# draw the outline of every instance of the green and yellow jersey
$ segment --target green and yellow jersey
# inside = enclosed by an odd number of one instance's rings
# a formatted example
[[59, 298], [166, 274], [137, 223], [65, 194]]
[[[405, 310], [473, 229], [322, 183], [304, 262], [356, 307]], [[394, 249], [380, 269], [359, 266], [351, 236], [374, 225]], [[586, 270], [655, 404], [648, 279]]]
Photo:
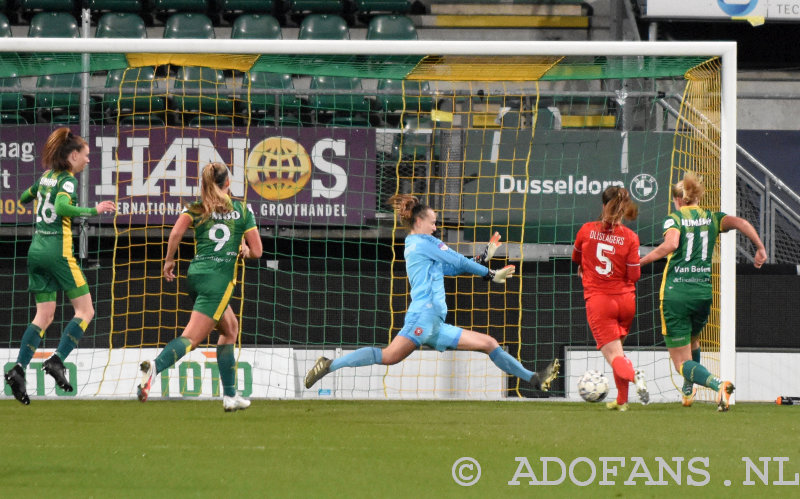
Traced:
[[712, 290], [712, 258], [718, 235], [721, 231], [721, 221], [727, 215], [722, 212], [714, 212], [695, 206], [684, 206], [679, 210], [670, 214], [663, 224], [664, 234], [671, 230], [680, 230], [679, 246], [669, 255], [664, 272], [660, 294], [660, 299], [684, 299], [711, 298]]

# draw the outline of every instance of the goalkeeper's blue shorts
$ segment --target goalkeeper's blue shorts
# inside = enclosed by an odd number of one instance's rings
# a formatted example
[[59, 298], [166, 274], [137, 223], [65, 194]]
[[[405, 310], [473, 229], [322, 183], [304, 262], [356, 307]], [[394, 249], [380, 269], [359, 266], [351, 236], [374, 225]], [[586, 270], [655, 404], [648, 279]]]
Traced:
[[438, 314], [432, 313], [410, 313], [405, 316], [404, 326], [398, 334], [409, 339], [418, 346], [425, 345], [440, 351], [444, 351], [450, 349], [456, 349], [462, 332], [462, 328], [444, 323], [442, 318]]

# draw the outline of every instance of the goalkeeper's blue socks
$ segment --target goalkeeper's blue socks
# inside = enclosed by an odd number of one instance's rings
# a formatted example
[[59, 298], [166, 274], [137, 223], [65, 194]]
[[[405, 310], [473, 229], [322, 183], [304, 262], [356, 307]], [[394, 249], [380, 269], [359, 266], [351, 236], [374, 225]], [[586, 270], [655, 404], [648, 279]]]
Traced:
[[500, 347], [498, 347], [490, 353], [489, 356], [493, 363], [504, 372], [530, 382], [533, 376], [533, 372], [524, 368], [520, 362]]
[[339, 358], [333, 360], [329, 368], [329, 373], [343, 367], [354, 367], [365, 366], [382, 363], [382, 352], [381, 348], [375, 347], [363, 347], [347, 354]]
[[236, 395], [236, 374], [234, 348], [234, 344], [217, 345], [217, 361], [224, 394], [226, 396], [232, 397]]
[[83, 335], [89, 323], [77, 317], [74, 317], [63, 330], [61, 338], [55, 354], [63, 361], [76, 346]]
[[703, 366], [699, 363], [693, 360], [687, 360], [681, 366], [681, 374], [687, 382], [691, 382], [697, 384], [710, 388], [715, 391], [718, 391], [721, 383], [721, 380], [713, 375]]
[[155, 369], [157, 374], [172, 366], [181, 358], [191, 350], [191, 342], [188, 338], [178, 337], [169, 342], [155, 360]]
[[27, 367], [30, 362], [42, 339], [43, 333], [42, 329], [32, 323], [27, 326], [27, 327], [23, 336], [19, 353], [17, 358], [17, 362], [23, 369]]

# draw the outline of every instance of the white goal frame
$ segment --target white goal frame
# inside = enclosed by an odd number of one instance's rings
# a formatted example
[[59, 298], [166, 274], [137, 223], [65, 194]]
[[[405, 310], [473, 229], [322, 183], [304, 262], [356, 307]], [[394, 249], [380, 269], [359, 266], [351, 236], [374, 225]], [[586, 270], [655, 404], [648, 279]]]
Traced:
[[[0, 38], [0, 52], [99, 53], [164, 53], [265, 54], [386, 55], [444, 55], [503, 56], [522, 55], [534, 56], [551, 55], [578, 56], [718, 56], [722, 61], [721, 84], [721, 210], [730, 214], [736, 214], [736, 136], [737, 124], [736, 103], [737, 47], [735, 42], [632, 42], [610, 41], [587, 42], [410, 40], [406, 41], [371, 40], [268, 40], [194, 39], [30, 38]], [[720, 240], [720, 374], [723, 379], [735, 379], [736, 359], [735, 341], [736, 335], [736, 274], [735, 263], [736, 241], [734, 234], [722, 234]]]

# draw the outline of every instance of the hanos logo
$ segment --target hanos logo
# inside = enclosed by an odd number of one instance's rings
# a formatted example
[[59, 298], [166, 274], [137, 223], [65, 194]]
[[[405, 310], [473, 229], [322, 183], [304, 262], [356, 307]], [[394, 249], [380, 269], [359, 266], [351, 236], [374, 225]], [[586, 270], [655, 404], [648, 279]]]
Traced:
[[251, 151], [246, 166], [246, 173], [249, 184], [262, 198], [275, 201], [293, 197], [301, 191], [311, 178], [312, 165], [310, 157], [302, 145], [292, 139], [284, 137], [272, 137], [259, 142]]
[[630, 193], [634, 199], [640, 202], [646, 202], [652, 200], [656, 195], [658, 191], [658, 185], [655, 177], [646, 173], [642, 173], [635, 176], [630, 183]]

